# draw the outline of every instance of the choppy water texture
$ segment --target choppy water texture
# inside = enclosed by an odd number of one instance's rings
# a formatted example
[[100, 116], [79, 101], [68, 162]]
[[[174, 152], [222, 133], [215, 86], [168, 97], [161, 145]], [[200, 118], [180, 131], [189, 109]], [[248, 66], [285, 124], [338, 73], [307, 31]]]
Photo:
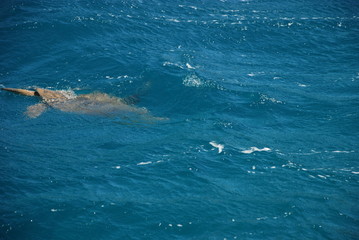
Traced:
[[359, 233], [358, 98], [359, 83], [359, 5], [357, 0], [327, 1], [312, 0], [174, 1], [155, 0], [123, 1], [107, 0], [85, 1], [43, 0], [35, 1], [3, 0], [0, 4], [0, 87], [30, 88], [37, 87], [86, 93], [97, 91], [120, 97], [128, 96], [150, 81], [151, 86], [136, 107], [145, 108], [155, 116], [168, 117], [168, 121], [145, 123], [136, 121], [137, 117], [119, 115], [107, 117], [67, 113], [52, 109], [32, 120], [23, 114], [28, 106], [38, 103], [38, 99], [0, 91], [0, 172], [0, 239], [290, 239], [359, 239]]

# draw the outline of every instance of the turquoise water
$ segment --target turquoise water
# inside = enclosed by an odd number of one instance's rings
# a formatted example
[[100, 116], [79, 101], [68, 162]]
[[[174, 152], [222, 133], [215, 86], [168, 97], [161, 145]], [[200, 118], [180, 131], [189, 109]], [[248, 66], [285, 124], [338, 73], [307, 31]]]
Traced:
[[146, 84], [150, 85], [136, 107], [147, 109], [153, 115], [170, 119], [156, 122], [136, 121], [142, 116], [119, 115], [108, 117], [63, 112], [52, 108], [33, 120], [23, 115], [27, 107], [39, 103], [39, 99], [0, 91], [0, 239], [287, 239], [359, 239], [359, 229], [358, 96], [359, 84], [359, 5], [357, 0], [329, 1], [310, 0], [284, 1], [245, 0], [241, 1], [162, 1], [158, 0], [118, 1], [111, 0], [91, 1], [35, 1], [3, 0], [0, 4], [0, 86], [29, 89], [36, 87], [80, 93], [102, 92], [119, 97], [129, 96]]

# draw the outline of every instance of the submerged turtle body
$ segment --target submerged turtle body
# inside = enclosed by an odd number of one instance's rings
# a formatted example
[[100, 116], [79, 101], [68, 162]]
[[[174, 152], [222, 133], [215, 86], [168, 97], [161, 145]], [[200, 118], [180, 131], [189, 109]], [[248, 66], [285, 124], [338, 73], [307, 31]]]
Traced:
[[[66, 112], [71, 112], [85, 114], [108, 116], [114, 116], [119, 115], [126, 116], [129, 114], [139, 114], [147, 119], [154, 120], [163, 120], [163, 118], [154, 117], [144, 108], [139, 108], [129, 104], [130, 100], [114, 97], [104, 93], [95, 92], [95, 93], [77, 95], [70, 97], [66, 95], [63, 91], [55, 91], [41, 88], [37, 88], [33, 91], [23, 89], [3, 88], [4, 90], [28, 96], [38, 96], [43, 100], [42, 102], [28, 107], [25, 113], [29, 118], [35, 118], [42, 114], [48, 107], [51, 107]], [[131, 96], [127, 99], [137, 99], [137, 96]]]

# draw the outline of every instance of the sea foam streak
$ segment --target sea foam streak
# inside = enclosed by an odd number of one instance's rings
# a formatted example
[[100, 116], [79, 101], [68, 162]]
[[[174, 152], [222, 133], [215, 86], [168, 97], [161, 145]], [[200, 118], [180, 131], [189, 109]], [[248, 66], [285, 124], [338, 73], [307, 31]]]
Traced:
[[221, 153], [223, 151], [224, 147], [224, 145], [220, 144], [215, 143], [217, 142], [212, 141], [210, 142], [209, 143], [209, 144], [218, 149], [218, 153]]
[[267, 151], [271, 151], [271, 149], [266, 147], [261, 149], [260, 149], [256, 147], [251, 147], [250, 149], [241, 151], [242, 153], [247, 154], [251, 154], [251, 153], [259, 151], [259, 152], [264, 151], [269, 152]]
[[141, 162], [136, 165], [145, 165], [153, 163], [150, 161], [146, 162]]

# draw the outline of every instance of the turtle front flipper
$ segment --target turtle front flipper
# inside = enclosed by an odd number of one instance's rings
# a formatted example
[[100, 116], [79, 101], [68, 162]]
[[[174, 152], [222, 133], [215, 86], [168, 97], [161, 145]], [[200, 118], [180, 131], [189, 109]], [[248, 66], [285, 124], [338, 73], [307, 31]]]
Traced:
[[2, 90], [8, 91], [16, 93], [23, 95], [30, 96], [34, 96], [39, 95], [34, 91], [27, 90], [23, 89], [9, 88], [2, 88]]
[[25, 111], [25, 115], [26, 115], [30, 118], [35, 118], [39, 116], [45, 111], [46, 111], [47, 107], [47, 105], [43, 103], [37, 103], [39, 104], [32, 105], [28, 107], [26, 113]]

